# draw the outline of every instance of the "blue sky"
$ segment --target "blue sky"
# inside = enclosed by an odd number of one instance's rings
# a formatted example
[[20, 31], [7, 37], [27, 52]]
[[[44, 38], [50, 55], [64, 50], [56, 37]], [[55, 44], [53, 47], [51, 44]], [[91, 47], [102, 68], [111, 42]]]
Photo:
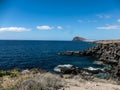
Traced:
[[105, 39], [120, 39], [120, 0], [0, 0], [0, 39], [8, 39], [29, 40], [70, 40], [75, 36], [85, 37], [85, 38], [94, 40]]

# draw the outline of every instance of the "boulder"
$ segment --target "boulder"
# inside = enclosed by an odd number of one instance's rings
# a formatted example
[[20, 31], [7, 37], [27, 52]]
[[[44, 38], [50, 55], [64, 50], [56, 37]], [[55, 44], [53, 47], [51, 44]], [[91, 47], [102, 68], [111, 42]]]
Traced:
[[89, 73], [96, 74], [103, 72], [104, 72], [104, 69], [98, 68], [88, 67], [90, 68], [84, 68], [85, 71]]

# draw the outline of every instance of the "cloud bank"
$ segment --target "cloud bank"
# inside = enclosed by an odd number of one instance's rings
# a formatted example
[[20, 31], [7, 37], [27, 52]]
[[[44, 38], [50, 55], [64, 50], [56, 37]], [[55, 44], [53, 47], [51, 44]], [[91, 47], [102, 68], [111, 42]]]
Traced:
[[77, 20], [77, 22], [81, 23], [85, 22], [83, 23], [96, 23], [98, 21], [96, 20], [92, 20], [89, 19], [85, 20]]
[[109, 26], [98, 27], [95, 29], [107, 30], [120, 30], [120, 26], [118, 25], [107, 25]]
[[37, 26], [35, 27], [39, 30], [54, 30], [52, 29], [62, 30], [63, 29], [62, 26], [57, 26], [57, 27], [45, 25], [40, 25], [42, 26]]
[[111, 18], [111, 15], [100, 14], [96, 15], [96, 16], [102, 19], [107, 19]]
[[3, 27], [5, 28], [0, 28], [0, 32], [21, 32], [25, 31], [29, 31], [32, 30], [27, 28], [21, 27]]

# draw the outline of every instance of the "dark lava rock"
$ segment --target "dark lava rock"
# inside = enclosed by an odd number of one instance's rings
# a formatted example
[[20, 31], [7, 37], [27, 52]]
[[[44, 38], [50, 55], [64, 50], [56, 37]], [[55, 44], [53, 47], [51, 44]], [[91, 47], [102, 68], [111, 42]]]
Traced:
[[73, 75], [79, 74], [81, 69], [72, 65], [68, 64], [64, 65], [58, 65], [58, 66], [54, 68], [54, 71], [59, 73], [66, 74], [75, 74]]
[[99, 68], [88, 67], [90, 68], [82, 69], [85, 71], [92, 74], [97, 74], [101, 72], [103, 72], [105, 71]]
[[73, 51], [65, 51], [67, 52], [62, 52], [58, 54], [60, 55], [65, 55], [69, 56], [73, 55]]
[[[120, 80], [120, 43], [113, 43], [101, 44], [102, 43], [98, 44], [94, 47], [87, 49], [89, 50], [83, 51], [74, 51], [76, 52], [72, 51], [68, 52], [69, 51], [61, 53], [61, 55], [77, 55], [90, 56], [94, 56], [98, 58], [98, 61], [102, 61], [104, 65], [105, 64], [110, 65], [111, 67], [110, 73], [112, 77], [110, 78], [115, 78], [119, 80]], [[75, 40], [79, 39], [78, 38], [78, 37], [74, 39]], [[82, 40], [84, 40], [83, 38]], [[87, 72], [89, 72], [88, 70]], [[94, 73], [93, 71], [92, 73]]]
[[58, 66], [54, 68], [54, 71], [59, 73], [66, 74], [74, 74], [72, 75], [83, 74], [81, 75], [85, 74], [89, 75], [93, 74], [97, 74], [101, 72], [103, 72], [103, 70], [99, 68], [95, 68], [91, 67], [87, 68], [81, 68], [68, 64], [66, 65], [58, 65]]

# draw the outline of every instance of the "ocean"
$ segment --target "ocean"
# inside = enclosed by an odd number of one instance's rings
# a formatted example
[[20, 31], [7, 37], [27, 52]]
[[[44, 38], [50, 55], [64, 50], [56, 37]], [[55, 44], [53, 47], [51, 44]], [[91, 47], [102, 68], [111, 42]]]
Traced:
[[56, 65], [71, 64], [80, 67], [86, 67], [84, 68], [93, 67], [101, 67], [101, 66], [93, 64], [94, 60], [96, 59], [95, 57], [87, 56], [66, 56], [58, 55], [59, 52], [69, 51], [73, 51], [86, 50], [91, 47], [96, 45], [92, 43], [82, 42], [64, 41], [43, 41], [21, 40], [1, 40], [0, 43], [0, 70], [7, 70], [17, 68], [23, 69], [40, 68], [53, 72], [54, 67], [58, 66]]

